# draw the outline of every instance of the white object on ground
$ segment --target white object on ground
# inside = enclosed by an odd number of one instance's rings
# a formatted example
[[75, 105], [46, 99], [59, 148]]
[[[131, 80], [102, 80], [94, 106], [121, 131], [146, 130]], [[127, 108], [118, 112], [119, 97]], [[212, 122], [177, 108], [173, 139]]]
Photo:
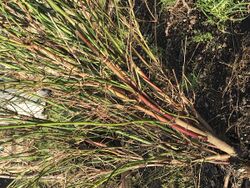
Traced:
[[20, 115], [24, 115], [26, 116], [33, 117], [41, 119], [47, 119], [47, 116], [43, 114], [46, 103], [42, 98], [43, 97], [48, 96], [50, 91], [45, 89], [42, 89], [33, 94], [25, 93], [22, 92], [16, 89], [8, 89], [4, 90], [0, 90], [0, 108], [15, 112], [16, 113]]

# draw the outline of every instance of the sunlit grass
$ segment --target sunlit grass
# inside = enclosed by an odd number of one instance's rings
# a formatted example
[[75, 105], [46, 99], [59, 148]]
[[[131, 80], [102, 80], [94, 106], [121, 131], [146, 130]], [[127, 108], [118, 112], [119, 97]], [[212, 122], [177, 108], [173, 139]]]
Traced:
[[[173, 167], [178, 169], [180, 173], [209, 156], [213, 156], [225, 151], [228, 155], [235, 155], [235, 151], [229, 146], [214, 137], [203, 127], [194, 113], [191, 99], [186, 98], [177, 81], [173, 72], [164, 69], [159, 59], [154, 53], [141, 32], [133, 10], [133, 1], [124, 2], [114, 1], [107, 5], [105, 1], [68, 1], [58, 0], [34, 1], [22, 0], [1, 2], [0, 63], [4, 68], [0, 73], [1, 82], [1, 90], [14, 88], [25, 93], [31, 94], [44, 88], [52, 92], [50, 96], [40, 97], [46, 102], [45, 113], [49, 119], [38, 119], [31, 116], [26, 116], [7, 111], [3, 105], [1, 112], [1, 121], [6, 123], [1, 126], [1, 144], [5, 151], [1, 152], [0, 173], [16, 179], [10, 187], [36, 187], [46, 184], [52, 187], [97, 187], [107, 185], [118, 187], [122, 182], [122, 175], [127, 174], [133, 176], [135, 172], [152, 167], [161, 167], [161, 176], [170, 178], [173, 173]], [[214, 158], [211, 162], [218, 162], [221, 158]], [[163, 185], [169, 179], [165, 178]]]
[[212, 24], [216, 24], [217, 25], [221, 28], [225, 27], [224, 23], [231, 21], [239, 21], [244, 19], [248, 14], [249, 9], [248, 11], [249, 2], [242, 0], [238, 1], [230, 0], [198, 0], [196, 3], [197, 7], [208, 17], [208, 21]]

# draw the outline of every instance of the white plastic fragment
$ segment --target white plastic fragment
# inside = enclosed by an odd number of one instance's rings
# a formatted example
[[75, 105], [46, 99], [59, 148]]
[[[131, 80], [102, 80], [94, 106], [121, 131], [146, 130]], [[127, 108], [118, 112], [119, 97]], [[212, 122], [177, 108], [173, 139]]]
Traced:
[[43, 114], [44, 112], [45, 107], [46, 103], [42, 98], [43, 97], [48, 96], [50, 91], [45, 89], [42, 89], [34, 93], [24, 93], [16, 89], [7, 89], [5, 90], [0, 90], [0, 107], [1, 109], [5, 109], [13, 112], [19, 115], [21, 115], [38, 118], [41, 119], [47, 119], [47, 116]]

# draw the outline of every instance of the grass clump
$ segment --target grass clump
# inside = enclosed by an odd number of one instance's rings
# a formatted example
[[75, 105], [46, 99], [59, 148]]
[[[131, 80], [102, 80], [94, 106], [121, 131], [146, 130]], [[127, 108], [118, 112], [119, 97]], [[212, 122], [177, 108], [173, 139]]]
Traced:
[[[81, 1], [51, 0], [35, 1], [24, 0], [0, 2], [1, 23], [0, 38], [0, 61], [3, 68], [1, 72], [1, 90], [16, 88], [23, 94], [31, 94], [45, 88], [51, 92], [50, 96], [39, 97], [46, 102], [45, 111], [48, 119], [40, 119], [30, 116], [17, 114], [1, 105], [1, 144], [4, 149], [1, 153], [0, 174], [15, 179], [9, 187], [37, 187], [46, 185], [52, 187], [117, 187], [127, 181], [129, 176], [133, 178], [143, 169], [160, 167], [161, 173], [157, 175], [164, 177], [179, 176], [173, 168], [179, 168], [178, 172], [183, 173], [192, 165], [206, 160], [215, 163], [219, 161], [225, 162], [236, 153], [233, 148], [217, 138], [210, 131], [210, 127], [198, 116], [193, 107], [192, 100], [186, 98], [177, 81], [172, 71], [165, 70], [158, 57], [154, 54], [141, 32], [134, 11], [134, 2], [104, 1], [85, 0]], [[219, 156], [223, 151], [225, 155]]]
[[172, 6], [176, 3], [176, 0], [161, 0], [160, 2], [162, 3], [163, 7], [167, 7]]
[[201, 33], [196, 31], [195, 33], [194, 31], [195, 36], [192, 38], [194, 42], [198, 43], [203, 42], [211, 41], [213, 39], [213, 35], [209, 32]]
[[208, 20], [208, 22], [212, 24], [217, 25], [221, 28], [223, 28], [223, 25], [227, 23], [229, 21], [239, 21], [243, 19], [247, 16], [248, 12], [248, 8], [249, 2], [243, 0], [239, 1], [229, 0], [199, 0], [195, 3], [199, 10], [200, 10], [207, 16]]

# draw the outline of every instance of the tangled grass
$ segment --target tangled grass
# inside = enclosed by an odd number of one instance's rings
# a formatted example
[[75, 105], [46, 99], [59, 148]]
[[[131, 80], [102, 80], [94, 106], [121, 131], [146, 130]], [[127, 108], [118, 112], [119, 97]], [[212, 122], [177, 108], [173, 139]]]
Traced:
[[[133, 1], [100, 1], [84, 0], [80, 1], [54, 0], [22, 0], [20, 1], [1, 1], [0, 5], [0, 61], [1, 91], [14, 88], [23, 93], [33, 95], [37, 91], [45, 88], [51, 91], [51, 95], [40, 99], [47, 102], [44, 108], [48, 119], [39, 119], [32, 116], [21, 115], [8, 110], [3, 106], [1, 110], [1, 145], [3, 149], [1, 153], [0, 170], [1, 177], [7, 177], [15, 179], [9, 187], [36, 187], [40, 186], [59, 187], [118, 187], [128, 182], [136, 185], [135, 174], [140, 173], [142, 169], [159, 169], [148, 180], [149, 182], [160, 177], [165, 180], [165, 184], [169, 183], [166, 178], [185, 171], [193, 165], [205, 161], [213, 163], [228, 163], [229, 157], [237, 155], [233, 148], [213, 135], [209, 126], [197, 113], [194, 108], [192, 99], [187, 99], [173, 72], [165, 69], [141, 32], [135, 16]], [[21, 98], [20, 93], [15, 94]]]

